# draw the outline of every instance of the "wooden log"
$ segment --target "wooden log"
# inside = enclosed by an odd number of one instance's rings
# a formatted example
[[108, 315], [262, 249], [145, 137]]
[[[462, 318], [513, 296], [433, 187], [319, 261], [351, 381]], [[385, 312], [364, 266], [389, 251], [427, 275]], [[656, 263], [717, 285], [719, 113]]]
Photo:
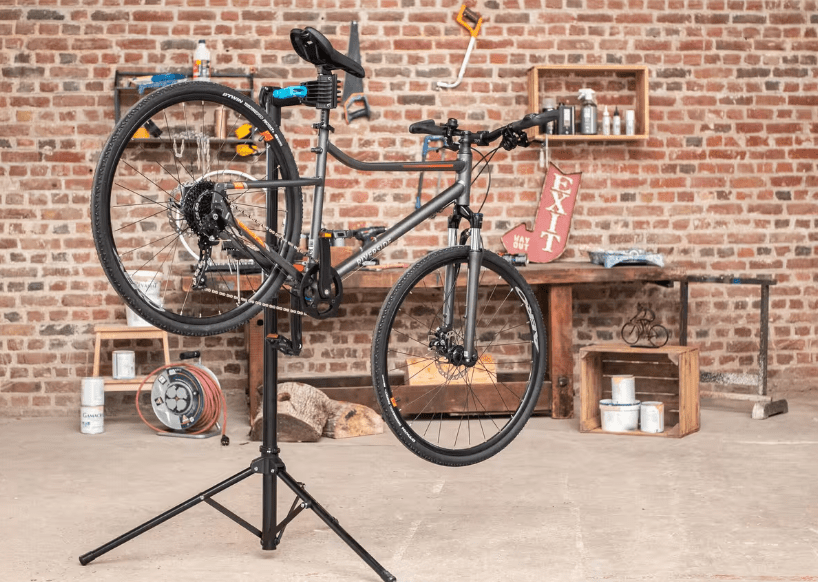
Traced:
[[329, 400], [332, 409], [323, 430], [323, 435], [335, 439], [378, 434], [383, 433], [383, 421], [381, 417], [375, 410], [360, 404]]
[[[284, 442], [314, 442], [319, 440], [322, 435], [332, 438], [344, 438], [383, 433], [383, 424], [380, 415], [370, 408], [357, 404], [332, 400], [320, 390], [310, 385], [296, 382], [286, 382], [278, 385], [277, 396], [277, 428], [278, 440]], [[253, 421], [250, 436], [251, 440], [262, 440], [263, 410], [260, 406]]]

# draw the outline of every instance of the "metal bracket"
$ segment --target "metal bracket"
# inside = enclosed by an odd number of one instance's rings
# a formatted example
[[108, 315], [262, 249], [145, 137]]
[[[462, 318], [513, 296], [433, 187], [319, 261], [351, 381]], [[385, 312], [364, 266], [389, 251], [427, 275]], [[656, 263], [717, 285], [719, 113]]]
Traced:
[[256, 459], [251, 462], [250, 467], [253, 471], [255, 473], [262, 475], [276, 475], [281, 471], [285, 471], [286, 468], [282, 460], [277, 456], [268, 456], [264, 455]]

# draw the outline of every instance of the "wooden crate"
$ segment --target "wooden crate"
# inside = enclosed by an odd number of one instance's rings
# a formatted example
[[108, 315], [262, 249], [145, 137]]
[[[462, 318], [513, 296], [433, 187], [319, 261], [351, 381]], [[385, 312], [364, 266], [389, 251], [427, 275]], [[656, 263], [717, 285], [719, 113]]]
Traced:
[[664, 403], [665, 417], [665, 432], [656, 434], [632, 432], [622, 434], [679, 438], [699, 430], [700, 426], [699, 382], [699, 348], [687, 346], [666, 346], [654, 349], [610, 344], [590, 346], [581, 349], [580, 432], [602, 432], [599, 405], [599, 399], [611, 398], [611, 376], [628, 374], [635, 376], [636, 398], [641, 401], [660, 401]]

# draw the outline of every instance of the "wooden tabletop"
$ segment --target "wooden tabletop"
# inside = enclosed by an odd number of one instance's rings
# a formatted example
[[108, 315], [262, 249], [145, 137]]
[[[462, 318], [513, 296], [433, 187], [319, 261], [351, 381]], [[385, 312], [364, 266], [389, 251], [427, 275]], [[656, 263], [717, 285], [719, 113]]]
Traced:
[[[545, 264], [532, 264], [518, 269], [530, 285], [558, 285], [642, 281], [681, 281], [684, 277], [684, 272], [679, 268], [636, 265], [620, 265], [609, 268], [587, 262], [558, 261]], [[391, 288], [403, 273], [405, 269], [384, 269], [376, 271], [359, 271], [351, 274], [343, 281], [344, 289], [365, 288]]]
[[[684, 280], [686, 273], [679, 267], [662, 267], [642, 265], [619, 265], [609, 268], [587, 262], [556, 261], [548, 264], [532, 264], [517, 268], [530, 285], [563, 285], [624, 282], [674, 281]], [[343, 280], [344, 290], [359, 289], [391, 289], [406, 270], [405, 265], [398, 268], [381, 268], [377, 270], [360, 270], [349, 274]], [[260, 283], [257, 275], [245, 275], [249, 281], [248, 289]], [[182, 289], [189, 290], [191, 278], [185, 278]]]

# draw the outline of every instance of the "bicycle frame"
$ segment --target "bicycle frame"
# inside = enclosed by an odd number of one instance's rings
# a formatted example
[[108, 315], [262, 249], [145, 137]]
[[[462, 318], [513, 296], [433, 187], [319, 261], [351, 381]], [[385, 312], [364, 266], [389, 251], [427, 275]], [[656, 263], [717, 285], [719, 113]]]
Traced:
[[[476, 359], [475, 340], [474, 336], [479, 273], [482, 262], [482, 239], [480, 235], [482, 216], [474, 213], [469, 209], [473, 159], [471, 135], [460, 137], [457, 160], [438, 162], [366, 162], [354, 159], [341, 151], [330, 141], [329, 110], [322, 109], [318, 132], [318, 146], [313, 150], [316, 154], [316, 176], [291, 180], [272, 180], [250, 181], [228, 185], [224, 189], [262, 189], [273, 190], [277, 188], [314, 186], [313, 210], [310, 231], [308, 255], [317, 262], [319, 253], [315, 243], [321, 233], [327, 158], [328, 154], [352, 169], [367, 172], [417, 172], [435, 170], [456, 173], [455, 181], [432, 199], [387, 229], [335, 267], [336, 273], [343, 279], [421, 223], [435, 216], [451, 204], [455, 205], [448, 227], [448, 246], [458, 245], [459, 222], [463, 219], [469, 220], [471, 229], [466, 315], [464, 350], [467, 360], [473, 363]], [[454, 290], [458, 274], [449, 267], [446, 274], [444, 297], [442, 333], [448, 331], [453, 323], [454, 305]], [[297, 283], [304, 276], [276, 252], [266, 249], [264, 254], [288, 273]], [[273, 113], [275, 120], [280, 123], [280, 110]], [[268, 200], [275, 200], [276, 196], [268, 196]]]

